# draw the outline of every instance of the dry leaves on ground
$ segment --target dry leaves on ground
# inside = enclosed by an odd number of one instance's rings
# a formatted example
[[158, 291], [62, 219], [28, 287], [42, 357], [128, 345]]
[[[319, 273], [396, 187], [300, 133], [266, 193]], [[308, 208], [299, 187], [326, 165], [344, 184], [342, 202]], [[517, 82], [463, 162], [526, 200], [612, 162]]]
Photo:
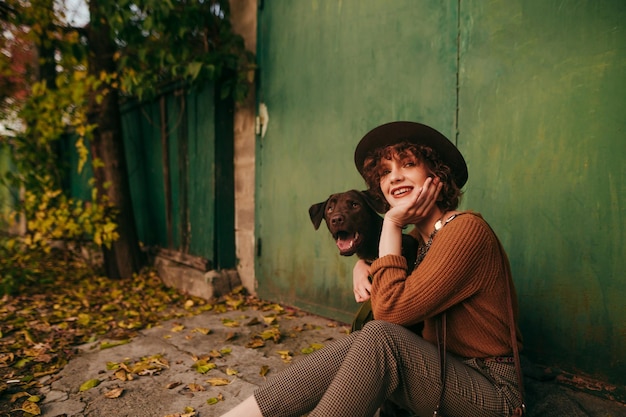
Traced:
[[[262, 326], [262, 330], [253, 334], [248, 344], [249, 348], [260, 348], [268, 341], [279, 343], [283, 338], [292, 337], [313, 327], [306, 325], [281, 330], [281, 321], [300, 315], [299, 310], [260, 300], [246, 294], [243, 288], [236, 289], [233, 293], [211, 302], [181, 294], [174, 289], [165, 287], [154, 271], [146, 270], [129, 279], [113, 280], [87, 273], [78, 266], [71, 271], [60, 270], [56, 281], [25, 289], [18, 295], [1, 297], [0, 302], [0, 417], [18, 417], [37, 414], [36, 394], [42, 378], [50, 375], [49, 384], [75, 353], [78, 345], [95, 342], [101, 350], [127, 343], [142, 329], [149, 328], [168, 320], [196, 315], [206, 311], [217, 313], [251, 310], [262, 315], [254, 318], [242, 316], [241, 320], [223, 319], [223, 326], [235, 329], [241, 326]], [[122, 362], [109, 365], [114, 377], [122, 381], [163, 371], [168, 365], [164, 358], [152, 357], [135, 362]], [[211, 360], [231, 352], [226, 347], [195, 359], [194, 368], [203, 375], [216, 366]], [[210, 334], [212, 329], [204, 328], [186, 329], [175, 324], [171, 331]], [[293, 352], [278, 352], [286, 363], [291, 360]], [[235, 339], [240, 335], [235, 330], [227, 335], [225, 343]], [[116, 398], [123, 394], [121, 389], [108, 393], [109, 398]], [[313, 345], [298, 354], [305, 354], [318, 349], [321, 345]], [[259, 373], [264, 376], [271, 370], [263, 366]], [[237, 370], [228, 369], [228, 376], [237, 376]], [[85, 381], [85, 389], [90, 385], [100, 382]], [[216, 402], [224, 399], [218, 397], [208, 400]], [[180, 415], [195, 414], [189, 411]]]
[[[153, 270], [146, 270], [129, 279], [115, 280], [88, 274], [78, 266], [74, 271], [60, 271], [56, 281], [29, 288], [24, 288], [19, 295], [4, 295], [0, 301], [0, 417], [8, 416], [15, 417], [20, 416], [20, 410], [26, 413], [24, 406], [14, 395], [36, 391], [42, 377], [58, 373], [74, 354], [78, 345], [91, 342], [99, 342], [99, 348], [104, 349], [127, 343], [141, 330], [171, 319], [196, 315], [208, 310], [227, 311], [249, 302], [242, 288], [227, 298], [210, 302], [178, 293], [175, 289], [167, 288]], [[119, 377], [132, 377], [133, 372], [155, 372], [155, 365], [153, 361], [142, 370], [134, 369]], [[208, 334], [210, 329], [194, 329], [200, 333]], [[35, 409], [30, 404], [26, 404], [28, 409]]]

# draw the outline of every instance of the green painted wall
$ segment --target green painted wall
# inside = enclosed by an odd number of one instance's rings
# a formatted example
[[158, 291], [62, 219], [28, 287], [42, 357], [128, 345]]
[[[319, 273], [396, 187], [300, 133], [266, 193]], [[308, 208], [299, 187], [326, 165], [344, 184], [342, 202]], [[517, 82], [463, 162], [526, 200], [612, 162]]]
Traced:
[[[216, 222], [215, 215], [215, 143], [216, 139], [214, 89], [210, 84], [203, 88], [190, 91], [177, 90], [164, 95], [163, 112], [167, 122], [164, 128], [167, 135], [167, 155], [164, 159], [162, 135], [162, 109], [160, 99], [124, 108], [123, 123], [133, 205], [140, 240], [147, 245], [156, 245], [203, 257], [212, 261], [214, 265], [218, 263], [215, 257]], [[168, 233], [165, 163], [165, 159], [169, 163], [169, 204], [171, 229]]]
[[398, 0], [383, 2], [371, 0], [265, 1], [259, 13], [259, 100], [268, 106], [270, 119], [266, 136], [257, 142], [257, 233], [260, 243], [256, 269], [260, 296], [296, 305], [327, 316], [349, 321], [357, 306], [352, 295], [351, 271], [355, 259], [340, 258], [327, 231], [314, 231], [307, 214], [308, 207], [337, 191], [364, 186], [352, 163], [353, 149], [364, 132], [385, 121], [405, 119], [427, 122], [456, 140], [468, 161], [470, 176], [463, 207], [482, 212], [499, 234], [510, 256], [519, 293], [527, 354], [537, 361], [597, 375], [618, 384], [626, 384], [626, 251], [626, 168], [622, 162], [626, 149], [626, 4], [622, 1], [583, 1], [521, 0], [481, 1]]
[[622, 1], [488, 1], [462, 1], [459, 133], [460, 145], [469, 162], [470, 178], [465, 205], [479, 208], [495, 227], [509, 252], [514, 271], [522, 309], [522, 325], [528, 350], [550, 363], [611, 375], [615, 381], [626, 383], [626, 158], [626, 3]]
[[[188, 218], [190, 227], [189, 240], [189, 252], [211, 259], [215, 263], [219, 260], [214, 258], [216, 233], [220, 238], [230, 239], [232, 236], [222, 236], [217, 231], [217, 223], [221, 220], [216, 218], [215, 198], [216, 194], [216, 179], [215, 159], [216, 134], [215, 125], [215, 104], [213, 87], [205, 90], [189, 94], [187, 98], [188, 113], [188, 142], [187, 146], [188, 158], [187, 176], [188, 186], [188, 205], [189, 209]], [[229, 231], [234, 237], [234, 230]]]
[[358, 307], [353, 298], [351, 273], [354, 260], [339, 256], [330, 235], [323, 229], [315, 231], [308, 215], [308, 206], [326, 199], [331, 193], [352, 188], [363, 188], [364, 184], [353, 165], [353, 151], [361, 135], [371, 128], [385, 121], [396, 119], [428, 120], [449, 135], [454, 128], [456, 77], [456, 7], [451, 1], [449, 7], [442, 7], [440, 1], [360, 1], [266, 1], [259, 17], [259, 56], [261, 71], [259, 100], [267, 104], [269, 111], [268, 135], [259, 141], [257, 207], [259, 213], [257, 235], [261, 242], [257, 268], [259, 295], [293, 304], [348, 321]]
[[146, 245], [158, 245], [162, 247], [169, 247], [168, 243], [165, 201], [165, 190], [163, 174], [163, 160], [160, 133], [160, 113], [159, 108], [158, 103], [146, 103], [140, 107], [135, 105], [123, 109], [122, 119], [125, 138], [125, 148], [128, 164], [128, 170], [134, 211], [139, 239]]

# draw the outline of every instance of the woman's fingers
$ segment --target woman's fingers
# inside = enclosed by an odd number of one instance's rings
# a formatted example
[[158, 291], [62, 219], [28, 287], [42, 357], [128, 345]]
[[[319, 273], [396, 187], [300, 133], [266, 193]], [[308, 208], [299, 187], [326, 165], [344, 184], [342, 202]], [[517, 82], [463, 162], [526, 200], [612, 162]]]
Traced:
[[369, 291], [364, 289], [358, 289], [360, 290], [355, 289], [354, 292], [356, 302], [360, 302], [359, 303], [363, 302], [367, 300], [371, 297], [371, 295]]
[[401, 227], [411, 223], [417, 223], [428, 214], [436, 202], [443, 185], [438, 177], [432, 178], [428, 177], [421, 188], [408, 198], [389, 210], [385, 217], [394, 223]]
[[369, 279], [369, 274], [370, 266], [363, 260], [359, 259], [356, 263], [353, 269], [353, 290], [356, 302], [361, 302], [365, 301], [370, 298], [371, 286]]

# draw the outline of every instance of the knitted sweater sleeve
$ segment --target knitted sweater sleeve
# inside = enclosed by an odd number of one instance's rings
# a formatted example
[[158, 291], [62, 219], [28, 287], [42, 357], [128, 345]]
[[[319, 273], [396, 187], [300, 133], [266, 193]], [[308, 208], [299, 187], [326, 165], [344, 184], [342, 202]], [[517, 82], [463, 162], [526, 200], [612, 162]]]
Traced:
[[461, 215], [450, 222], [435, 235], [430, 250], [420, 265], [408, 277], [406, 260], [402, 256], [388, 255], [378, 259], [370, 266], [373, 279], [371, 300], [374, 318], [406, 326], [428, 319], [468, 299], [478, 292], [483, 291], [492, 286], [496, 276], [500, 274], [501, 257], [497, 253], [498, 243], [490, 228], [478, 214]]

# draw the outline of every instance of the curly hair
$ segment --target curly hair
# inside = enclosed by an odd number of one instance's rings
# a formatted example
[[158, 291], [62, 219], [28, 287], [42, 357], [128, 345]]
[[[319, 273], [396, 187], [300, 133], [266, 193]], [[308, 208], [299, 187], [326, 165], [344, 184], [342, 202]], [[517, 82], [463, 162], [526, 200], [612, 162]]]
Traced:
[[443, 162], [438, 156], [435, 150], [430, 147], [423, 145], [419, 145], [404, 141], [396, 144], [377, 149], [370, 153], [365, 159], [363, 169], [363, 176], [369, 189], [385, 206], [385, 211], [389, 209], [389, 205], [386, 201], [380, 187], [380, 183], [382, 171], [382, 161], [396, 158], [402, 161], [408, 159], [416, 158], [418, 162], [424, 164], [430, 173], [441, 180], [443, 186], [436, 204], [443, 211], [455, 210], [458, 206], [462, 195], [462, 191], [455, 183], [450, 167]]

